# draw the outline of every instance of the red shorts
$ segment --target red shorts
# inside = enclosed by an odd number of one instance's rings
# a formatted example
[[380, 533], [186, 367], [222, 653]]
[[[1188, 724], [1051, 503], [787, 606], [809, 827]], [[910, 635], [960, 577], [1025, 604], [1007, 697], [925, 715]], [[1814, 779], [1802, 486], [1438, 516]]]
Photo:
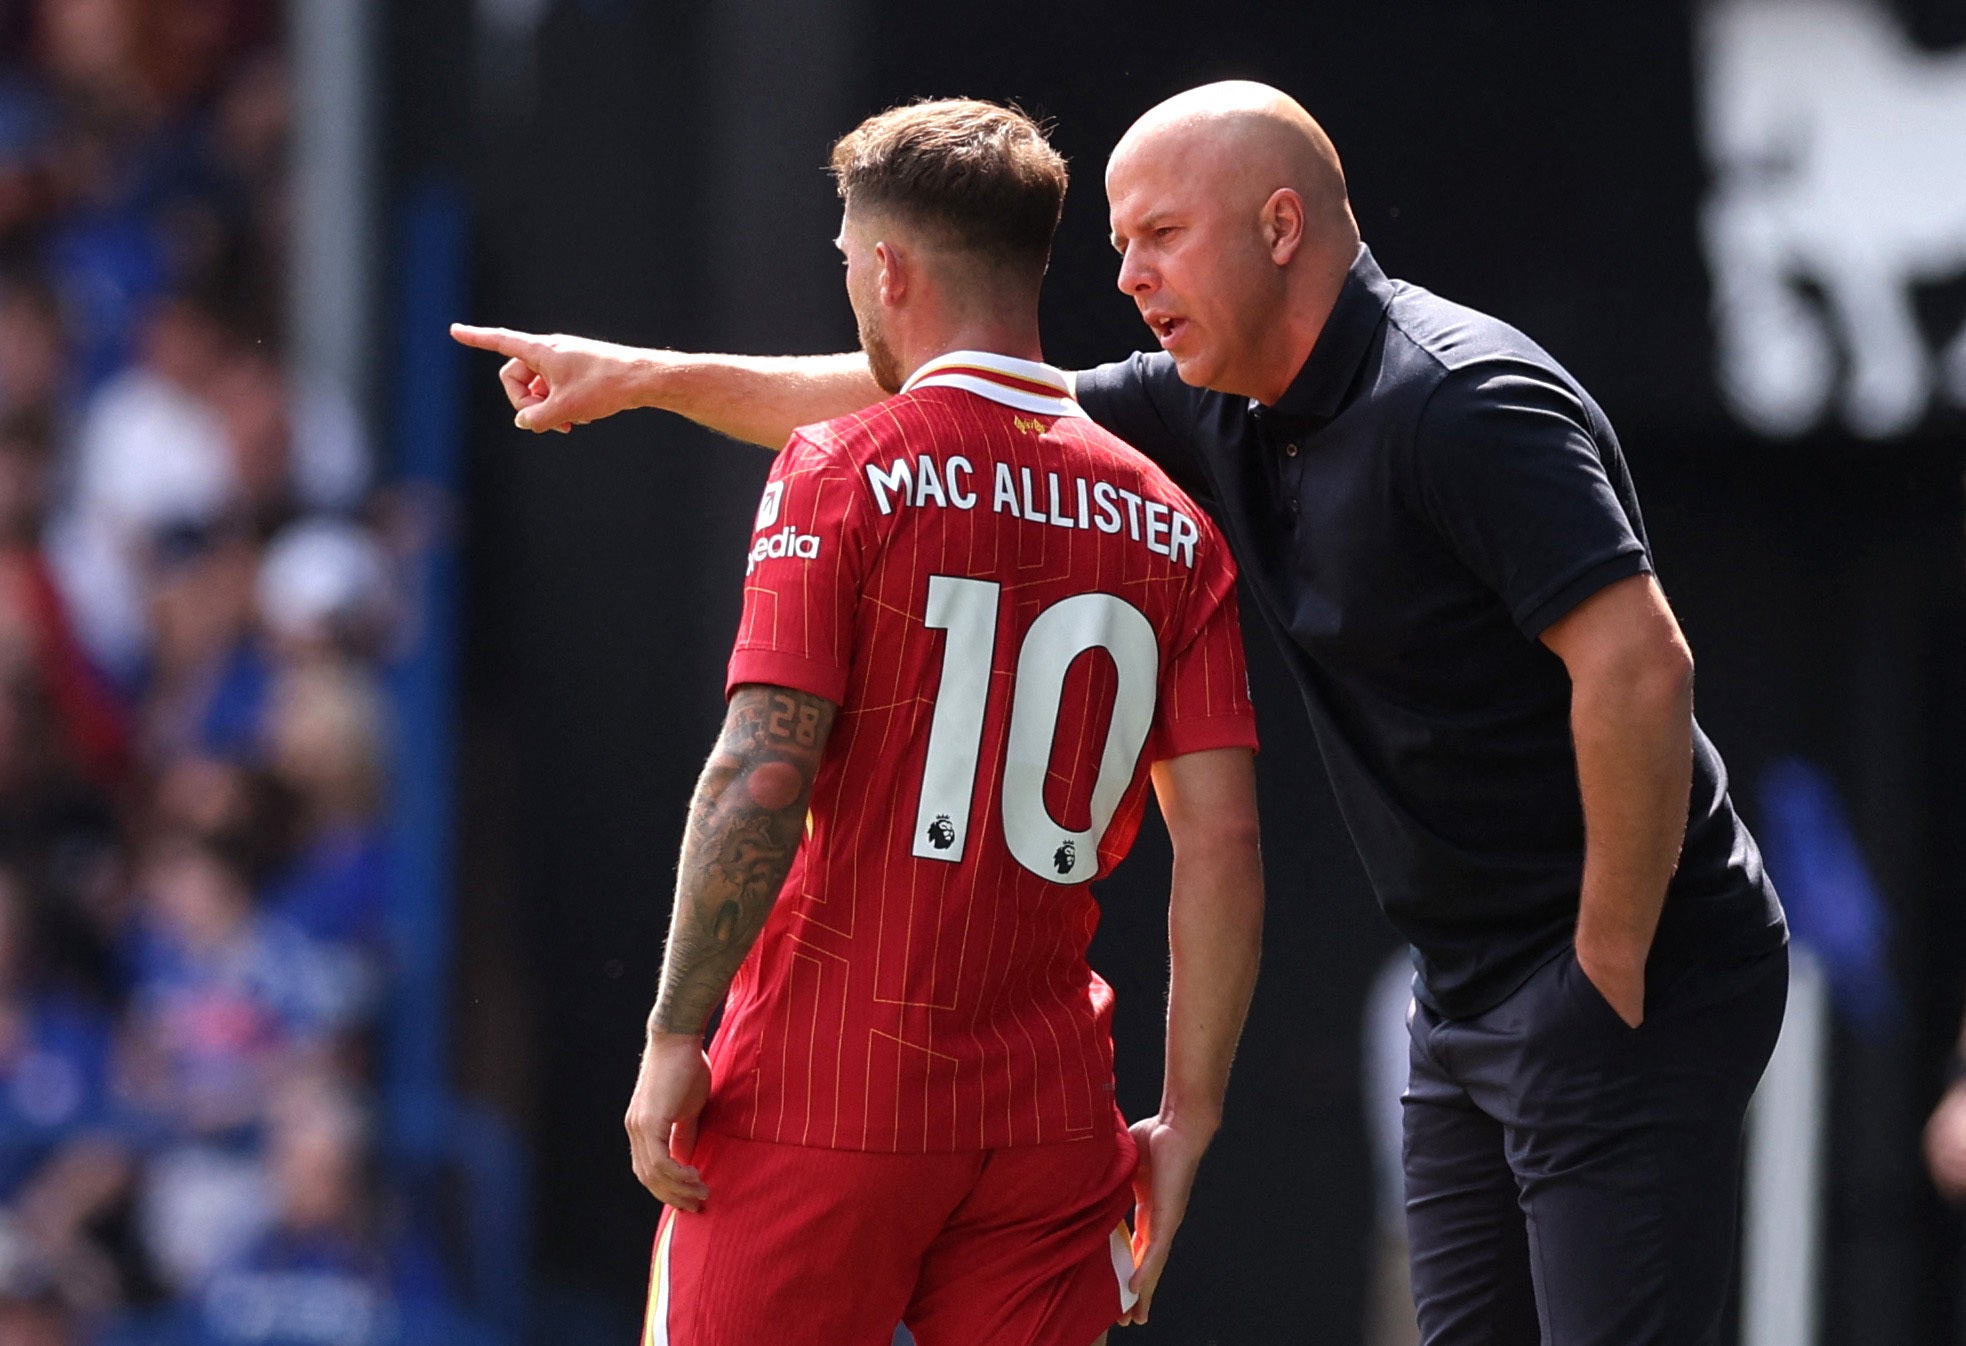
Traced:
[[665, 1212], [656, 1237], [642, 1346], [890, 1346], [896, 1324], [905, 1321], [921, 1346], [1090, 1346], [1122, 1311], [1111, 1236], [1130, 1206], [1136, 1151], [1117, 1112], [1113, 1134], [1079, 1142], [954, 1154], [894, 1155], [771, 1144], [704, 1132], [692, 1157], [711, 1193], [703, 1213]]

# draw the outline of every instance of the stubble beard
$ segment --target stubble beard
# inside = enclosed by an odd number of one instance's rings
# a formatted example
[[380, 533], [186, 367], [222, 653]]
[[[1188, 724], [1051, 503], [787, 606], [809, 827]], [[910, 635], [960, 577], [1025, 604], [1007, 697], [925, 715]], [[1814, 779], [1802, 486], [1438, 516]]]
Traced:
[[860, 323], [859, 328], [860, 343], [869, 363], [870, 372], [876, 383], [885, 393], [892, 395], [899, 392], [902, 384], [900, 363], [882, 332], [871, 323]]

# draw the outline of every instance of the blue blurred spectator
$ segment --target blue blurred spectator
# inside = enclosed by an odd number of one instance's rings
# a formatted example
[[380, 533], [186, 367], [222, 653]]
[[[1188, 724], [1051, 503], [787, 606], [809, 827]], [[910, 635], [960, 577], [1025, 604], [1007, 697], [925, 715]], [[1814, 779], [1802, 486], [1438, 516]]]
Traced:
[[266, 888], [267, 910], [367, 967], [349, 969], [351, 1002], [370, 1005], [384, 938], [383, 920], [389, 885], [387, 838], [381, 814], [386, 768], [386, 731], [383, 698], [375, 676], [351, 662], [315, 662], [288, 667], [279, 676], [269, 709], [268, 728], [272, 770], [298, 806], [298, 843], [294, 859]]
[[191, 752], [244, 763], [257, 755], [269, 668], [254, 639], [253, 596], [262, 552], [249, 522], [235, 513], [202, 524], [189, 522], [156, 531], [150, 543], [147, 570], [148, 613], [151, 644], [145, 670], [141, 750], [144, 761], [161, 765]]
[[[293, 714], [274, 700], [283, 669], [338, 662], [357, 683], [357, 664], [381, 650], [394, 630], [398, 606], [393, 573], [381, 546], [365, 528], [344, 519], [304, 518], [281, 529], [261, 553], [243, 531], [194, 531], [200, 565], [182, 574], [182, 588], [164, 579], [155, 585], [152, 598], [160, 651], [185, 648], [169, 634], [189, 634], [195, 646], [181, 662], [192, 676], [181, 681], [181, 700], [173, 699], [163, 663], [151, 695], [153, 709], [177, 708], [169, 729], [176, 751], [192, 750], [222, 760], [272, 767], [295, 790], [321, 783], [279, 768], [279, 723]], [[380, 780], [368, 783], [364, 802], [318, 801], [341, 822], [373, 815], [380, 805]], [[379, 707], [357, 731], [363, 738], [371, 775], [381, 772]], [[318, 678], [309, 684], [325, 697], [333, 692], [331, 683]], [[223, 555], [206, 555], [215, 537]], [[253, 575], [250, 600], [240, 585]]]
[[358, 503], [367, 484], [367, 450], [346, 400], [296, 390], [279, 364], [233, 331], [216, 300], [184, 293], [159, 302], [148, 317], [139, 361], [120, 371], [89, 399], [78, 429], [72, 487], [52, 540], [64, 586], [75, 606], [84, 637], [97, 660], [134, 686], [160, 634], [143, 602], [151, 583], [145, 568], [171, 536], [244, 526], [260, 541], [303, 512], [347, 509]]
[[263, 1129], [276, 1088], [311, 1060], [332, 1058], [339, 1036], [356, 1022], [359, 1008], [336, 962], [290, 923], [266, 917], [255, 909], [249, 877], [239, 859], [214, 839], [167, 835], [154, 843], [140, 876], [144, 902], [132, 942], [127, 1087], [132, 1106], [144, 1121], [147, 1149], [142, 1222], [151, 1258], [170, 1284], [186, 1289], [259, 1234], [270, 1214], [263, 1153]]
[[50, 546], [84, 640], [99, 663], [126, 686], [136, 686], [153, 635], [145, 609], [146, 569], [157, 539], [171, 531], [213, 527], [237, 498], [229, 471], [224, 426], [207, 393], [223, 365], [226, 336], [221, 318], [203, 301], [180, 295], [156, 306], [143, 328], [142, 358], [108, 381], [87, 400], [77, 431], [70, 488], [51, 531]]
[[378, 1199], [368, 1131], [363, 1114], [346, 1091], [317, 1080], [304, 1080], [288, 1092], [279, 1107], [269, 1146], [277, 1213], [265, 1234], [210, 1275], [196, 1299], [196, 1346], [380, 1346], [432, 1340], [419, 1326], [441, 1314], [445, 1294], [436, 1267], [390, 1232]]
[[[382, 520], [360, 416], [344, 391], [296, 380], [276, 339], [286, 246], [290, 101], [273, 0], [29, 0], [0, 8], [0, 1346], [364, 1343], [449, 1339], [441, 1277], [398, 1231], [414, 1225], [376, 1184], [357, 1107], [387, 967], [382, 914], [391, 880], [382, 830], [391, 734], [376, 671], [404, 620], [395, 567], [370, 524]], [[33, 952], [14, 921], [19, 891], [35, 894]]]
[[59, 112], [52, 161], [56, 195], [43, 249], [44, 261], [69, 313], [82, 379], [92, 388], [126, 361], [136, 316], [156, 297], [214, 260], [250, 186], [230, 181], [222, 157], [213, 153], [212, 106], [221, 97], [232, 62], [266, 33], [254, 12], [269, 7], [222, 0], [38, 0], [34, 37], [35, 68]]

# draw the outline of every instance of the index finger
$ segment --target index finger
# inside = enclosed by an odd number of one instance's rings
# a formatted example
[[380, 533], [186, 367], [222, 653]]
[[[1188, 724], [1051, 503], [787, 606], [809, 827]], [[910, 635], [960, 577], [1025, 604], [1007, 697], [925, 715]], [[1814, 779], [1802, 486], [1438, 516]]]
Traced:
[[454, 339], [465, 345], [513, 357], [527, 358], [541, 350], [541, 343], [534, 335], [500, 327], [483, 327], [460, 323], [451, 323], [449, 330]]

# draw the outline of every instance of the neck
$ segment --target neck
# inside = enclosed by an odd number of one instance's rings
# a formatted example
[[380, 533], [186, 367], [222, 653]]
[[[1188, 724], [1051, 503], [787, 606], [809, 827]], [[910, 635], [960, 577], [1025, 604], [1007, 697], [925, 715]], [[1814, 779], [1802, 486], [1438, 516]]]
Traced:
[[1251, 395], [1264, 406], [1274, 406], [1284, 395], [1308, 361], [1346, 283], [1357, 245], [1355, 239], [1341, 258], [1335, 255], [1318, 268], [1307, 268], [1286, 300], [1283, 341], [1278, 345], [1279, 360], [1266, 372], [1262, 387]]
[[903, 382], [929, 361], [955, 350], [974, 350], [1039, 362], [1044, 359], [1036, 318], [1033, 314], [1011, 319], [968, 319], [929, 325], [898, 343], [896, 354], [901, 358]]

